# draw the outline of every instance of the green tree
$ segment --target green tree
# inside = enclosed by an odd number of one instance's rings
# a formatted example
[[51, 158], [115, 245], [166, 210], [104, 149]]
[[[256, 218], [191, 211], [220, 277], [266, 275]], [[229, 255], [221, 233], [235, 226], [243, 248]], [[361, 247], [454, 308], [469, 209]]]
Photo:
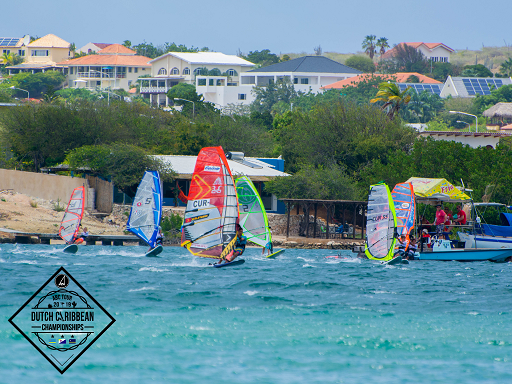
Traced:
[[265, 183], [265, 191], [274, 194], [279, 198], [312, 199], [340, 199], [353, 200], [356, 196], [356, 184], [347, 174], [345, 168], [341, 166], [333, 164], [329, 166], [320, 166], [316, 168], [310, 165], [306, 165], [292, 176], [275, 178]]
[[159, 171], [162, 181], [167, 182], [171, 182], [175, 174], [169, 166], [151, 156], [142, 149], [132, 145], [121, 143], [116, 143], [109, 145], [102, 145], [84, 146], [73, 150], [67, 155], [66, 160], [72, 170], [78, 171], [82, 168], [88, 167], [91, 171], [110, 179], [118, 188], [133, 193], [133, 188], [137, 186], [146, 170], [155, 170]]
[[130, 40], [125, 40], [122, 45], [126, 47], [127, 48], [131, 49], [132, 44]]
[[423, 54], [418, 50], [413, 47], [406, 44], [399, 44], [394, 47], [395, 51], [394, 56], [388, 60], [384, 60], [379, 63], [379, 70], [385, 73], [408, 72], [416, 72], [424, 74], [430, 71], [430, 65]]
[[461, 75], [467, 77], [493, 77], [493, 73], [486, 67], [482, 64], [478, 64], [474, 65], [468, 65], [464, 66], [463, 70]]
[[271, 82], [266, 86], [257, 86], [253, 88], [252, 92], [255, 96], [255, 100], [251, 103], [251, 111], [262, 112], [271, 112], [274, 105], [281, 101], [289, 105], [296, 98], [297, 94], [293, 85], [288, 77], [283, 78], [285, 79], [280, 79], [276, 82]]
[[388, 39], [384, 37], [382, 37], [377, 40], [376, 47], [379, 48], [379, 52], [381, 56], [385, 53], [387, 48], [390, 48], [388, 41]]
[[42, 93], [46, 92], [49, 86], [53, 87], [55, 89], [60, 88], [67, 77], [58, 71], [46, 71], [33, 74], [25, 72], [16, 74], [10, 79], [10, 83], [16, 87], [26, 90], [30, 93], [31, 98], [35, 98], [40, 97]]
[[505, 76], [507, 77], [511, 77], [512, 75], [512, 58], [509, 58], [509, 59], [502, 63], [500, 67], [500, 73]]
[[388, 151], [399, 148], [409, 148], [415, 136], [414, 130], [403, 126], [400, 119], [391, 120], [376, 107], [367, 103], [359, 105], [345, 100], [334, 100], [314, 105], [311, 111], [294, 110], [283, 115], [275, 117], [273, 134], [277, 141], [279, 151], [286, 160], [285, 165], [287, 172], [298, 172], [304, 165], [309, 164], [316, 168], [335, 164], [346, 167], [347, 172], [351, 175], [374, 158], [381, 158], [385, 161]]
[[269, 65], [274, 64], [279, 62], [279, 57], [275, 54], [271, 53], [269, 49], [265, 49], [261, 51], [250, 51], [247, 56], [241, 56], [245, 59], [255, 64], [258, 64], [261, 68]]
[[426, 123], [435, 118], [444, 107], [443, 100], [436, 94], [425, 91], [419, 93], [412, 88], [408, 90], [411, 97], [410, 102], [404, 106], [400, 111], [400, 116], [406, 121], [410, 123]]
[[362, 48], [372, 61], [376, 52], [376, 36], [374, 35], [367, 35], [363, 41], [362, 46]]
[[376, 69], [374, 62], [371, 59], [364, 56], [353, 55], [346, 60], [345, 64], [350, 67], [356, 69], [357, 69], [365, 73], [374, 73]]
[[387, 114], [392, 120], [403, 105], [407, 105], [411, 99], [411, 97], [408, 93], [408, 87], [405, 91], [400, 91], [400, 89], [396, 83], [384, 82], [379, 85], [379, 90], [376, 95], [376, 98], [369, 101], [372, 103], [383, 102], [381, 109], [383, 110], [387, 110]]
[[[194, 112], [196, 116], [208, 112], [214, 112], [215, 108], [213, 104], [203, 102], [203, 97], [197, 94], [196, 90], [194, 85], [185, 83], [179, 83], [171, 88], [167, 93], [167, 97], [171, 100], [173, 100], [175, 105], [182, 106], [182, 113], [188, 116], [192, 116]], [[184, 99], [182, 100], [175, 100], [176, 99]], [[182, 101], [184, 100], [189, 100], [188, 101]]]

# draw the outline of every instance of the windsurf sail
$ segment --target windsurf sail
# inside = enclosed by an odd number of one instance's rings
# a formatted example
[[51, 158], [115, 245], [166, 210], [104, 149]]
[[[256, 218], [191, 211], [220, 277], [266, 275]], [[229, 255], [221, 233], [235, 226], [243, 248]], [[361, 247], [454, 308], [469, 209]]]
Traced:
[[137, 189], [132, 205], [127, 224], [127, 229], [146, 242], [153, 249], [156, 245], [156, 240], [162, 215], [162, 184], [158, 171], [146, 171]]
[[397, 232], [399, 236], [403, 234], [406, 236], [406, 247], [410, 241], [409, 237], [415, 221], [415, 211], [416, 211], [414, 190], [412, 185], [409, 181], [404, 183], [400, 183], [395, 186], [392, 192], [392, 196], [397, 220]]
[[246, 175], [235, 180], [238, 199], [238, 205], [240, 220], [239, 224], [243, 228], [244, 234], [248, 240], [264, 248], [271, 240], [271, 235], [269, 227], [268, 220], [264, 206], [258, 193], [256, 188], [252, 182]]
[[79, 227], [84, 213], [84, 204], [85, 186], [74, 188], [59, 229], [59, 236], [68, 244], [73, 243], [77, 236], [79, 231]]
[[396, 240], [395, 236], [396, 232], [396, 216], [393, 202], [391, 194], [387, 185], [383, 183], [380, 183], [375, 185], [371, 185], [368, 200], [367, 214], [365, 254], [370, 259], [385, 261], [389, 260], [393, 258], [393, 253]]
[[193, 255], [208, 258], [224, 259], [233, 248], [236, 240], [236, 226], [239, 220], [236, 191], [234, 181], [222, 147], [206, 147], [201, 150], [197, 158], [188, 196], [188, 200], [182, 227], [182, 246], [186, 247]]

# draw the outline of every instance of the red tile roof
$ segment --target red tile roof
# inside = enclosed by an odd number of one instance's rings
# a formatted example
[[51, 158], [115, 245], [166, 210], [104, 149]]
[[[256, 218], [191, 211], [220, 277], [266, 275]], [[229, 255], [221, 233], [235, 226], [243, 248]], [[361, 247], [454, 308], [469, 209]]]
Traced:
[[97, 52], [101, 55], [106, 54], [113, 54], [132, 55], [136, 55], [136, 52], [122, 45], [118, 44], [111, 44]]
[[88, 55], [82, 57], [61, 62], [56, 64], [66, 66], [94, 66], [107, 65], [128, 66], [151, 67], [151, 65], [147, 63], [152, 59], [147, 57], [141, 56], [115, 55]]
[[[397, 46], [407, 45], [412, 47], [416, 49], [420, 46], [423, 45], [430, 50], [432, 50], [440, 46], [441, 46], [450, 51], [450, 52], [454, 52], [455, 51], [451, 48], [442, 43], [434, 43], [414, 42], [404, 42], [397, 44]], [[396, 46], [392, 48], [379, 57], [384, 60], [392, 58], [395, 54], [396, 50]]]
[[398, 83], [406, 83], [408, 78], [411, 76], [416, 76], [421, 83], [432, 84], [442, 84], [441, 82], [434, 79], [421, 74], [412, 72], [409, 73], [403, 72], [399, 73], [393, 74], [363, 74], [348, 78], [323, 87], [321, 89], [341, 89], [348, 86], [356, 86], [359, 82], [376, 77], [380, 78], [384, 81], [389, 80], [394, 81]]

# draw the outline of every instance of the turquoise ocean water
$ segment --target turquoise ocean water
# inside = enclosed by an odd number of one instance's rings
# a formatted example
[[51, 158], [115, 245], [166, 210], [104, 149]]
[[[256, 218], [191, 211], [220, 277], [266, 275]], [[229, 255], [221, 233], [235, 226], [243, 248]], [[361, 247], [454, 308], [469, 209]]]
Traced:
[[[351, 258], [351, 252], [341, 252], [348, 259], [326, 259], [339, 252], [326, 250], [288, 250], [275, 261], [262, 258], [259, 249], [249, 248], [243, 256], [247, 263], [239, 267], [216, 269], [207, 266], [208, 260], [193, 257], [179, 247], [166, 247], [159, 258], [144, 258], [145, 247], [82, 246], [76, 255], [62, 254], [62, 246], [0, 244], [0, 383], [367, 383], [512, 383], [512, 264], [437, 262], [414, 262], [409, 265], [394, 267]], [[41, 356], [7, 321], [17, 310], [62, 265], [116, 320], [113, 326], [62, 375]]]

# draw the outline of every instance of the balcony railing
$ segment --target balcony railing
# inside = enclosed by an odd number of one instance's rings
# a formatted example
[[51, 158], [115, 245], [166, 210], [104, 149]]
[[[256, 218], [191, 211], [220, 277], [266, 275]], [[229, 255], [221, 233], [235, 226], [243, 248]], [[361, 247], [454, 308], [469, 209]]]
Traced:
[[126, 78], [126, 73], [119, 73], [115, 74], [111, 73], [103, 73], [103, 74], [96, 72], [77, 72], [77, 76], [80, 78], [90, 78], [101, 79], [101, 78], [105, 79], [122, 78]]

